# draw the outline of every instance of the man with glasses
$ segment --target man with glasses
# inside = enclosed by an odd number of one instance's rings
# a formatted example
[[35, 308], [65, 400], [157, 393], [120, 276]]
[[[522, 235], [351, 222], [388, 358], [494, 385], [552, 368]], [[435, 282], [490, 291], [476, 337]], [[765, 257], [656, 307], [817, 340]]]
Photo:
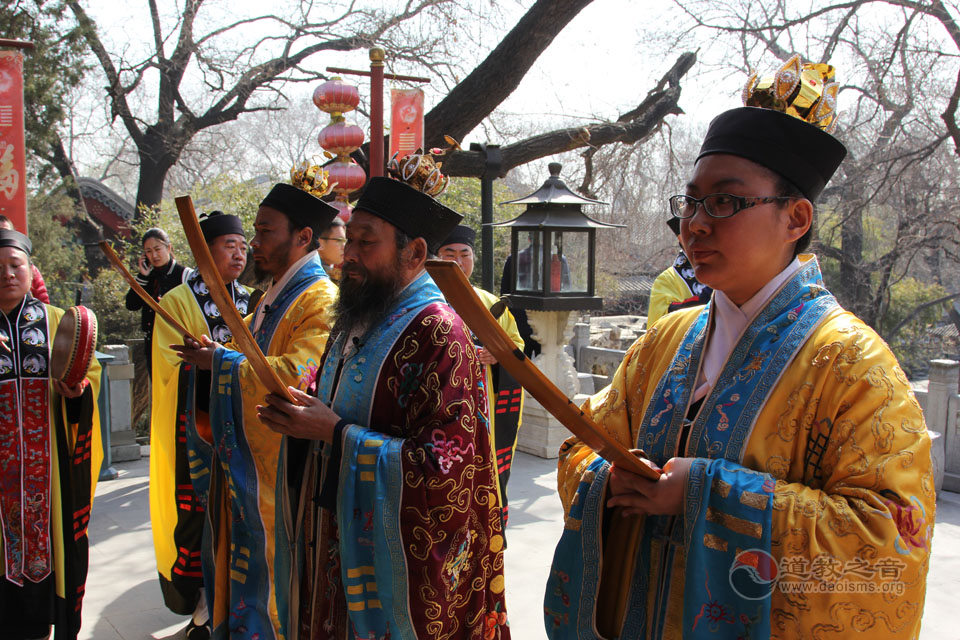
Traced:
[[665, 315], [629, 349], [610, 386], [585, 402], [584, 412], [662, 475], [654, 482], [606, 462], [574, 437], [561, 446], [558, 481], [566, 517], [546, 593], [545, 622], [550, 638], [675, 638], [726, 637], [841, 638], [860, 632], [876, 638], [918, 637], [935, 506], [929, 439], [919, 407], [893, 354], [872, 329], [840, 307], [823, 283], [815, 256], [807, 254], [815, 202], [847, 152], [828, 132], [834, 123], [836, 90], [832, 66], [802, 65], [796, 56], [771, 79], [748, 84], [744, 107], [724, 112], [711, 123], [684, 194], [670, 197], [670, 212], [680, 220], [680, 240], [700, 282], [715, 289], [710, 304]]
[[318, 240], [318, 254], [324, 269], [334, 282], [339, 283], [341, 274], [340, 267], [343, 261], [346, 232], [345, 222], [338, 215], [326, 228], [321, 230]]

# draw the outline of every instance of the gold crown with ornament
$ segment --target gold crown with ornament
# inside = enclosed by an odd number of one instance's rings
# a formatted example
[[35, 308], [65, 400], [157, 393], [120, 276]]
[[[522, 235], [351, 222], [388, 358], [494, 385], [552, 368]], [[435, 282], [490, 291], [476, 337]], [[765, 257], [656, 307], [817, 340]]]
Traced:
[[290, 169], [290, 183], [294, 186], [318, 198], [322, 198], [332, 191], [333, 185], [329, 184], [329, 174], [320, 164], [316, 162], [316, 157], [310, 160], [304, 160], [298, 165]]
[[836, 110], [839, 85], [835, 80], [835, 70], [833, 66], [820, 63], [803, 63], [799, 55], [795, 54], [772, 76], [758, 80], [757, 74], [752, 71], [744, 88], [742, 97], [744, 105], [775, 110], [799, 118], [831, 134], [835, 131], [837, 124], [837, 114]]
[[437, 159], [452, 151], [460, 149], [460, 145], [454, 138], [445, 135], [444, 139], [450, 146], [444, 149], [432, 148], [427, 154], [420, 148], [414, 153], [399, 158], [396, 152], [388, 163], [387, 168], [390, 177], [405, 183], [412, 187], [429, 195], [435, 197], [441, 194], [447, 187], [449, 178], [441, 173], [442, 161]]

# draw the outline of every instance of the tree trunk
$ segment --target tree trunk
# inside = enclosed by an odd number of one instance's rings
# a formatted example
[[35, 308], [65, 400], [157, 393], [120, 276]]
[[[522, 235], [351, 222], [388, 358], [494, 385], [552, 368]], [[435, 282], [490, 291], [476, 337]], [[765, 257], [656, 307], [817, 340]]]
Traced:
[[583, 8], [590, 4], [593, 0], [538, 0], [490, 54], [434, 108], [425, 115], [425, 147], [443, 146], [443, 135], [449, 135], [459, 140], [476, 127], [513, 92], [542, 53], [556, 37]]
[[158, 128], [152, 127], [147, 130], [142, 143], [138, 148], [140, 163], [135, 219], [139, 219], [142, 208], [152, 208], [160, 205], [163, 195], [164, 182], [168, 172], [176, 164], [182, 152], [185, 143], [179, 143], [170, 132], [162, 131]]
[[846, 211], [841, 228], [841, 256], [839, 273], [840, 289], [839, 293], [844, 305], [859, 317], [865, 320], [864, 315], [868, 310], [869, 286], [865, 286], [864, 278], [869, 279], [869, 274], [862, 273], [863, 231], [862, 209], [854, 204], [854, 211]]

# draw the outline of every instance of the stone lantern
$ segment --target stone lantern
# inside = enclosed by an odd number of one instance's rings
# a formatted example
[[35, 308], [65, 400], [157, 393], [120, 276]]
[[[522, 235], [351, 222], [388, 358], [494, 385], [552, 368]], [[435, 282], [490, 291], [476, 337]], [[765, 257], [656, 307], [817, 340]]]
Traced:
[[602, 299], [595, 295], [595, 236], [597, 228], [615, 228], [623, 226], [593, 220], [581, 211], [583, 204], [607, 204], [602, 202], [580, 196], [571, 191], [559, 177], [561, 167], [560, 163], [550, 163], [548, 167], [551, 175], [539, 189], [526, 197], [502, 203], [526, 205], [526, 210], [515, 219], [491, 226], [511, 228], [510, 307], [542, 311], [594, 310], [602, 308]]
[[[525, 211], [515, 219], [492, 225], [511, 228], [511, 256], [508, 267], [509, 291], [504, 291], [512, 309], [525, 309], [534, 337], [541, 346], [541, 353], [532, 360], [550, 380], [577, 403], [580, 386], [573, 359], [564, 349], [572, 337], [576, 316], [570, 311], [602, 309], [602, 298], [595, 296], [596, 229], [624, 227], [593, 220], [580, 210], [584, 204], [607, 204], [574, 194], [560, 178], [561, 164], [552, 162], [549, 166], [550, 176], [538, 190], [523, 198], [503, 203], [525, 205]], [[529, 395], [525, 399], [523, 420], [518, 439], [518, 449], [545, 458], [557, 457], [560, 445], [571, 433]]]

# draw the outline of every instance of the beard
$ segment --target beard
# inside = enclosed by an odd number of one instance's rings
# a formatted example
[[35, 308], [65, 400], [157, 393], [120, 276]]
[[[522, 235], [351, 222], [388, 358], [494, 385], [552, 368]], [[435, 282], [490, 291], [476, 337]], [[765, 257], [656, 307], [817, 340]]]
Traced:
[[394, 265], [379, 272], [371, 272], [357, 263], [343, 264], [338, 296], [334, 306], [335, 329], [331, 334], [342, 332], [349, 336], [357, 330], [365, 331], [379, 323], [393, 307], [402, 288], [401, 271], [402, 258], [398, 255]]
[[264, 282], [271, 274], [266, 269], [258, 263], [254, 262], [253, 268], [254, 276], [258, 282]]
[[253, 271], [254, 275], [258, 282], [265, 282], [269, 285], [272, 281], [280, 279], [284, 275], [284, 271], [280, 268], [286, 265], [286, 261], [293, 251], [294, 243], [292, 235], [286, 243], [275, 247], [260, 263], [254, 261]]

